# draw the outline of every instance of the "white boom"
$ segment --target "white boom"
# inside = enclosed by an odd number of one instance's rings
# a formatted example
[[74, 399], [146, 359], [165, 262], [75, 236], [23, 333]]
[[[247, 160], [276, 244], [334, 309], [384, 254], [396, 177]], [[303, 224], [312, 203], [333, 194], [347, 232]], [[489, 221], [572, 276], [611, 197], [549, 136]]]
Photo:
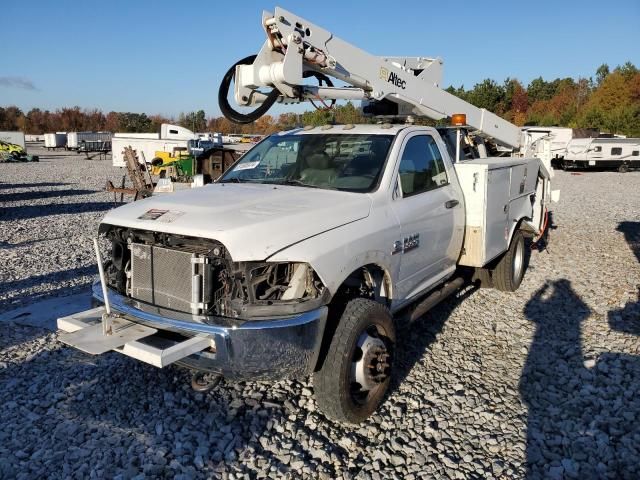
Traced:
[[[262, 23], [267, 35], [267, 40], [252, 63], [240, 61], [229, 74], [235, 74], [235, 102], [242, 106], [264, 105], [260, 116], [276, 101], [287, 103], [308, 100], [362, 100], [365, 111], [375, 114], [394, 116], [426, 116], [436, 120], [456, 114], [465, 114], [468, 125], [502, 145], [514, 149], [520, 147], [521, 133], [520, 128], [484, 109], [478, 108], [441, 89], [442, 59], [422, 57], [381, 57], [372, 55], [335, 36], [330, 32], [277, 6], [274, 14], [264, 11]], [[304, 80], [310, 73], [318, 79], [325, 80], [326, 86], [304, 85]], [[338, 79], [351, 86], [335, 88], [327, 77]], [[258, 91], [262, 87], [270, 87], [275, 90], [269, 95]], [[226, 116], [229, 109], [223, 107], [221, 87], [221, 107]]]

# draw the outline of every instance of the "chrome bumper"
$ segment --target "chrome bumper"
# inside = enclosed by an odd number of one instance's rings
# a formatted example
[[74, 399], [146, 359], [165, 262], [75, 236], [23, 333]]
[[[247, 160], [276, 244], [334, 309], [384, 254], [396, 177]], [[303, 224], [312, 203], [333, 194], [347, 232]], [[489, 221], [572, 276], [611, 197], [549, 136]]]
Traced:
[[[215, 351], [202, 351], [184, 358], [177, 363], [194, 369], [218, 373], [233, 380], [296, 378], [305, 376], [313, 372], [319, 356], [327, 315], [327, 306], [289, 317], [246, 321], [239, 321], [225, 317], [203, 316], [177, 312], [149, 305], [119, 294], [109, 289], [108, 293], [111, 309], [131, 321], [161, 330], [175, 332], [186, 336], [205, 335], [215, 342]], [[94, 298], [104, 303], [101, 286], [98, 280], [92, 288]]]

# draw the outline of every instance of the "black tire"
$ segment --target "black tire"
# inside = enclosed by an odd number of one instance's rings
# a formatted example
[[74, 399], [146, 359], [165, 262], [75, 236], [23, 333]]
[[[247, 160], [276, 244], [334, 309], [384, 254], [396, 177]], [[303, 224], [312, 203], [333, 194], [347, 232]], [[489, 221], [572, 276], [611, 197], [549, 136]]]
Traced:
[[629, 166], [625, 164], [619, 165], [618, 172], [623, 173], [627, 173], [629, 170]]
[[[392, 317], [388, 309], [379, 303], [368, 299], [357, 298], [348, 302], [333, 336], [322, 368], [313, 375], [314, 393], [319, 408], [327, 418], [342, 422], [356, 424], [362, 422], [374, 412], [383, 400], [389, 386], [393, 365], [395, 341], [395, 329]], [[356, 380], [356, 372], [365, 375], [365, 380], [374, 386], [366, 391]], [[366, 346], [366, 352], [359, 346]], [[374, 364], [376, 368], [366, 367]]]
[[523, 279], [526, 267], [525, 243], [523, 233], [516, 230], [508, 250], [500, 259], [491, 273], [494, 288], [503, 291], [513, 292], [518, 289]]
[[263, 103], [254, 110], [246, 114], [237, 111], [232, 108], [227, 98], [231, 83], [235, 78], [235, 70], [237, 65], [252, 65], [258, 55], [251, 55], [236, 62], [225, 74], [221, 83], [218, 94], [218, 101], [221, 112], [226, 118], [235, 123], [242, 124], [252, 123], [264, 115], [277, 100], [280, 94], [277, 88], [273, 88]]

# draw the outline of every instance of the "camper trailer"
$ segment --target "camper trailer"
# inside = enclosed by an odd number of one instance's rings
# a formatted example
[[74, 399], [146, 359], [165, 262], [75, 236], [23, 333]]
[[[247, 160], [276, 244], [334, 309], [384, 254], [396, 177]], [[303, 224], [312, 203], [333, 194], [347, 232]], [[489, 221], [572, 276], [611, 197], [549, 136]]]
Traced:
[[544, 153], [540, 150], [543, 144], [540, 139], [548, 139], [549, 149], [549, 153], [552, 165], [553, 165], [564, 157], [568, 145], [574, 136], [573, 128], [528, 126], [522, 128], [524, 138], [522, 144], [526, 147], [533, 145], [535, 151], [542, 155]]
[[567, 147], [567, 152], [561, 164], [563, 169], [570, 168], [591, 168], [616, 169], [621, 172], [625, 172], [632, 168], [640, 168], [640, 138], [617, 138], [595, 138], [573, 139]]

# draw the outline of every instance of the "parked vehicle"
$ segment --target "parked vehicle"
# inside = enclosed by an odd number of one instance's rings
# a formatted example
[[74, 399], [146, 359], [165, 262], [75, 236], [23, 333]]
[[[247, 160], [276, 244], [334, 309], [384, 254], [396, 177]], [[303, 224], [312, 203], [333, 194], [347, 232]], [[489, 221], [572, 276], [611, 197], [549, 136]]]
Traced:
[[561, 164], [562, 169], [577, 168], [593, 168], [616, 169], [621, 172], [625, 172], [632, 168], [640, 168], [640, 138], [590, 138], [588, 139], [575, 139], [570, 142], [567, 148], [567, 152]]
[[67, 138], [67, 134], [63, 132], [58, 132], [56, 133], [46, 133], [44, 136], [44, 145], [47, 150], [55, 150], [58, 148], [65, 148]]
[[[437, 118], [450, 116], [452, 127], [439, 129], [404, 124], [328, 125], [298, 129], [269, 136], [249, 150], [214, 184], [161, 196], [157, 195], [109, 211], [100, 224], [98, 235], [110, 243], [110, 252], [104, 262], [97, 237], [94, 242], [101, 280], [93, 285], [93, 296], [105, 306], [59, 319], [60, 341], [94, 355], [114, 350], [160, 367], [176, 362], [193, 370], [192, 387], [203, 392], [214, 387], [220, 380], [302, 378], [312, 374], [316, 402], [326, 417], [357, 424], [373, 413], [384, 398], [394, 373], [393, 363], [397, 353], [395, 314], [410, 308], [411, 321], [472, 280], [511, 293], [521, 285], [527, 267], [525, 238], [539, 239], [544, 233], [551, 199], [551, 166], [531, 156], [489, 157], [496, 144], [520, 152], [521, 129], [438, 88], [441, 61], [424, 57], [374, 57], [286, 10], [277, 7], [275, 13], [262, 14], [268, 39], [259, 55], [245, 58], [229, 69], [219, 89], [219, 104], [227, 119], [246, 124], [256, 120], [277, 101], [366, 99], [368, 113], [389, 116], [422, 114]], [[236, 74], [234, 101], [261, 104], [252, 112], [234, 110], [228, 100], [229, 87]], [[335, 87], [325, 74], [353, 83], [348, 87]], [[323, 81], [321, 86], [303, 84], [305, 77]], [[323, 74], [307, 74], [322, 67]], [[256, 90], [271, 87], [268, 94]]]
[[0, 163], [25, 162], [38, 162], [40, 158], [36, 155], [28, 155], [26, 151], [22, 146], [15, 144], [10, 143], [0, 140]]

